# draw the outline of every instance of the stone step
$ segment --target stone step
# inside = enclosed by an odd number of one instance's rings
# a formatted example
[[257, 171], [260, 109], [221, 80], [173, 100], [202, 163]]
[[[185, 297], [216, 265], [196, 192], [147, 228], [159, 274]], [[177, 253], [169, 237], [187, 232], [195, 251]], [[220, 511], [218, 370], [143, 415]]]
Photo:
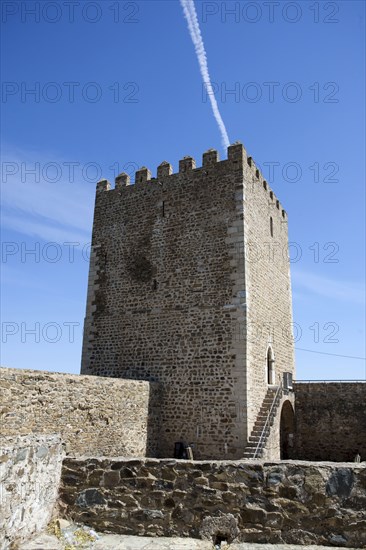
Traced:
[[[244, 453], [244, 458], [252, 458], [260, 441], [261, 444], [261, 449], [265, 447], [272, 426], [278, 409], [279, 401], [277, 400], [274, 404], [274, 399], [278, 388], [274, 389], [268, 389], [258, 413], [246, 447]], [[270, 414], [271, 408], [273, 414], [269, 422], [267, 423], [269, 412]], [[262, 451], [260, 449], [258, 458], [262, 456]]]
[[271, 425], [269, 426], [267, 425], [265, 429], [263, 424], [263, 426], [258, 426], [260, 425], [253, 427], [252, 431], [250, 434], [251, 436], [260, 435], [263, 433], [261, 432], [269, 433], [270, 431]]
[[257, 418], [254, 424], [254, 426], [257, 422], [258, 424], [260, 423], [264, 425], [266, 423], [267, 419], [267, 417], [259, 419]]
[[[268, 417], [266, 416], [265, 418], [259, 419], [257, 418], [255, 422], [255, 423], [260, 422], [264, 424], [267, 420]], [[271, 419], [272, 422], [273, 418], [273, 416]]]
[[[253, 459], [254, 457], [254, 453], [244, 453], [243, 458], [246, 459]], [[263, 453], [259, 453], [257, 457], [256, 455], [256, 459], [257, 459], [261, 458], [262, 454]]]

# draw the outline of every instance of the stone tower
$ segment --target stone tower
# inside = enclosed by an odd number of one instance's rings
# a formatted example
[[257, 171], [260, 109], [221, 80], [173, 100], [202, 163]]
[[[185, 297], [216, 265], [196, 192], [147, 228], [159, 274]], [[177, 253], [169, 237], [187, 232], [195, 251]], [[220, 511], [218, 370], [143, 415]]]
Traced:
[[157, 177], [153, 178], [146, 167], [136, 173], [136, 182], [132, 186], [126, 173], [117, 177], [114, 190], [105, 179], [97, 184], [81, 373], [86, 374], [158, 381], [161, 388], [161, 404], [159, 457], [173, 457], [175, 442], [183, 441], [193, 445], [195, 458], [235, 459], [242, 457], [269, 389], [277, 386], [284, 372], [294, 372], [291, 293], [288, 250], [287, 215], [241, 143], [228, 146], [228, 160], [219, 161], [217, 151], [210, 150], [203, 154], [202, 167], [196, 168], [194, 158], [184, 157], [179, 163], [179, 173], [173, 173], [171, 165], [165, 161], [157, 168]]

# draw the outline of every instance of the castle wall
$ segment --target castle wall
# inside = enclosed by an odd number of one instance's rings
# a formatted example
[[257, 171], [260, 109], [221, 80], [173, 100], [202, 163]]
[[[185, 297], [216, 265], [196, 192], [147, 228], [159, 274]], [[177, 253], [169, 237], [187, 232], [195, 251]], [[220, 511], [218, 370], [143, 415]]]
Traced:
[[33, 434], [25, 436], [0, 437], [0, 549], [7, 550], [14, 547], [12, 543], [21, 541], [45, 529], [50, 520], [57, 500], [61, 474], [61, 466], [64, 453], [59, 435], [37, 435]]
[[[135, 185], [131, 186], [126, 175], [117, 176], [114, 190], [106, 180], [99, 182], [96, 196], [81, 373], [136, 379], [155, 380], [162, 383], [161, 434], [158, 456], [173, 456], [175, 442], [180, 441], [193, 445], [195, 458], [235, 459], [241, 457], [267, 388], [266, 355], [269, 342], [275, 354], [276, 384], [283, 371], [293, 371], [293, 351], [291, 337], [291, 303], [287, 249], [287, 218], [270, 189], [264, 190], [262, 178], [240, 143], [228, 147], [228, 160], [218, 162], [217, 151], [204, 153], [202, 168], [196, 168], [193, 158], [186, 157], [179, 162], [179, 173], [174, 174], [168, 162], [159, 166], [156, 179], [145, 167], [137, 172]], [[273, 246], [269, 230], [271, 216], [276, 242], [281, 251], [279, 260], [268, 257], [266, 242]], [[259, 248], [259, 257], [251, 258], [253, 246]]]
[[0, 368], [1, 405], [0, 410], [0, 436], [34, 433], [60, 433], [63, 441], [66, 445], [66, 452], [72, 455], [100, 456], [105, 454], [127, 456], [156, 456], [159, 425], [159, 398], [157, 385], [146, 382], [64, 374], [37, 371]]
[[[244, 165], [245, 197], [244, 206], [246, 267], [247, 313], [248, 429], [250, 433], [268, 388], [267, 365], [267, 351], [270, 346], [274, 357], [274, 367], [273, 383], [278, 384], [282, 379], [283, 372], [294, 372], [294, 354], [292, 334], [292, 311], [290, 271], [288, 252], [288, 224], [287, 215], [250, 157]], [[273, 237], [270, 231], [272, 223]]]
[[229, 147], [229, 159], [218, 163], [216, 151], [205, 153], [202, 168], [196, 168], [192, 158], [180, 160], [180, 172], [172, 175], [170, 165], [164, 164], [158, 168], [158, 178], [152, 178], [145, 168], [137, 172], [135, 186], [117, 184], [115, 189], [108, 190], [109, 184], [100, 184], [96, 197], [93, 232], [93, 257], [89, 279], [87, 314], [85, 322], [82, 373], [136, 379], [156, 380], [162, 383], [160, 456], [173, 456], [175, 442], [179, 441], [194, 444], [194, 457], [234, 458], [241, 455], [246, 443], [246, 401], [245, 340], [238, 338], [244, 316], [242, 304], [245, 300], [244, 253], [237, 245], [243, 240], [243, 146]]
[[359, 548], [366, 547], [366, 524], [363, 512], [366, 505], [365, 489], [366, 471], [364, 466], [350, 463], [345, 464], [293, 462], [201, 462], [147, 459], [143, 460], [128, 460], [106, 457], [97, 459], [68, 459], [64, 461], [60, 498], [66, 506], [65, 513], [72, 518], [102, 531], [135, 535], [164, 536], [180, 536], [211, 539], [214, 543], [217, 535], [232, 540], [251, 542], [341, 546]]
[[366, 383], [343, 383], [298, 383], [294, 384], [296, 413], [295, 418], [295, 456], [302, 459], [318, 461], [325, 460], [340, 461], [353, 460], [358, 452], [362, 460], [366, 461]]

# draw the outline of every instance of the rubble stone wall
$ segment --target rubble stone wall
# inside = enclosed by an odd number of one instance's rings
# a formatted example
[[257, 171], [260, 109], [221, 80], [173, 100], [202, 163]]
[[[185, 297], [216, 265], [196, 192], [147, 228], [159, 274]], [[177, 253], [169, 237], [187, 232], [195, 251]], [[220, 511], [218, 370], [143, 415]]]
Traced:
[[267, 355], [269, 350], [273, 357], [271, 383], [277, 385], [282, 381], [284, 372], [294, 373], [294, 351], [292, 333], [292, 307], [290, 269], [288, 245], [288, 218], [279, 201], [271, 190], [252, 160], [244, 163], [244, 179], [245, 189], [244, 212], [245, 260], [246, 296], [247, 349], [248, 431], [251, 431], [268, 388]]
[[[217, 151], [211, 150], [203, 154], [202, 166], [197, 168], [194, 158], [184, 157], [179, 163], [179, 173], [172, 173], [172, 166], [166, 162], [158, 167], [155, 178], [146, 167], [136, 171], [135, 185], [129, 185], [128, 175], [118, 175], [114, 189], [105, 179], [97, 183], [83, 348], [82, 373], [162, 382], [160, 457], [173, 456], [175, 442], [183, 441], [194, 446], [194, 457], [198, 459], [236, 459], [242, 457], [253, 425], [268, 388], [266, 357], [268, 346], [272, 345], [275, 362], [274, 384], [284, 371], [293, 371], [293, 345], [288, 333], [291, 326], [291, 303], [287, 241], [287, 215], [242, 145], [238, 143], [228, 147], [228, 160], [219, 161]], [[279, 256], [273, 259], [268, 254], [268, 244], [272, 251], [279, 249]]]
[[221, 461], [223, 462], [163, 460], [152, 459], [132, 460], [117, 458], [83, 458], [75, 459], [68, 458], [64, 461], [60, 496], [66, 514], [99, 530], [122, 534], [160, 536], [182, 536], [215, 540], [217, 535], [229, 540], [268, 543], [280, 543], [329, 545], [366, 548], [366, 468], [352, 463], [336, 464], [332, 463], [282, 462], [267, 463], [258, 461], [247, 462]]
[[26, 539], [35, 533], [41, 532], [47, 525], [50, 520], [57, 500], [61, 474], [61, 466], [64, 453], [59, 435], [33, 435], [26, 436], [0, 437], [0, 549], [7, 550], [14, 543]]
[[337, 461], [353, 461], [356, 455], [360, 455], [362, 460], [366, 461], [366, 383], [339, 382], [341, 383], [298, 383], [294, 385], [296, 413], [295, 418], [296, 425], [295, 432], [295, 456], [300, 459], [318, 461], [326, 460]]
[[156, 456], [159, 424], [159, 403], [158, 386], [149, 382], [106, 378], [14, 369], [0, 368], [0, 388], [1, 392], [0, 415], [0, 435], [10, 435], [34, 433], [60, 433], [68, 454], [93, 456], [108, 455], [119, 455], [128, 457]]

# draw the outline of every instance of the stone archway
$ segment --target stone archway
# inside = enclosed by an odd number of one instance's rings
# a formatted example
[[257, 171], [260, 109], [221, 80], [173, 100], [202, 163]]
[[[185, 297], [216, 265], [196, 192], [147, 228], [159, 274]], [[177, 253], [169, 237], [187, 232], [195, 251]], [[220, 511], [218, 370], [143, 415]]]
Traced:
[[289, 400], [286, 400], [282, 407], [280, 421], [280, 459], [285, 460], [291, 458], [291, 453], [295, 428], [295, 419], [293, 406]]

